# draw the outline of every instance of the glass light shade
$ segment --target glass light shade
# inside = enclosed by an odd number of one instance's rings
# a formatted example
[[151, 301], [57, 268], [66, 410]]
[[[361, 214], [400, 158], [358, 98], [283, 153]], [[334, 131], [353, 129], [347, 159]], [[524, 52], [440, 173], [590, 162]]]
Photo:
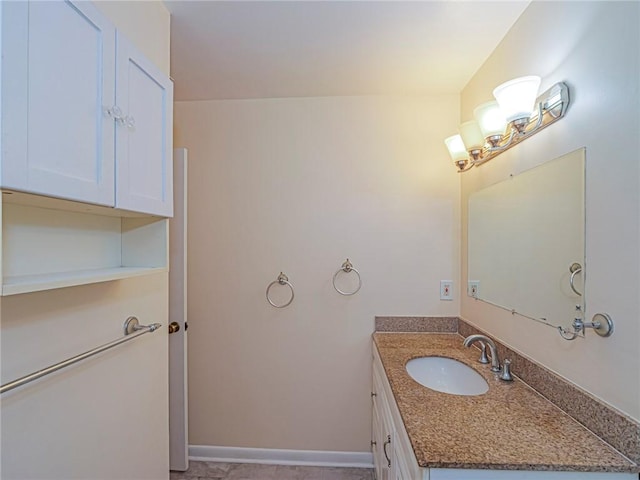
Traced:
[[445, 143], [452, 159], [455, 162], [468, 160], [468, 154], [466, 150], [465, 146], [460, 135], [454, 135], [445, 139]]
[[477, 122], [475, 120], [471, 120], [463, 123], [459, 126], [459, 132], [461, 136], [462, 140], [467, 151], [476, 150], [482, 150], [484, 143], [484, 137]]
[[493, 93], [505, 117], [507, 122], [530, 117], [533, 111], [539, 87], [541, 82], [541, 78], [537, 76], [526, 76], [511, 80], [500, 85], [494, 89]]
[[474, 109], [474, 116], [479, 126], [482, 133], [485, 138], [499, 135], [502, 136], [505, 132], [507, 122], [497, 102], [495, 101], [490, 101], [480, 105]]

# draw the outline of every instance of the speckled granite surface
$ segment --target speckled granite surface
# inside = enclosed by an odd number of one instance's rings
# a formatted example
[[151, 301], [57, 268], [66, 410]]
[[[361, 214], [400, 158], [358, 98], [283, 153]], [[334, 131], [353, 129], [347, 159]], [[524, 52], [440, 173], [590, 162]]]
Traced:
[[375, 316], [375, 331], [398, 332], [423, 332], [454, 333], [458, 331], [458, 317], [443, 317], [427, 316], [423, 317], [407, 316]]
[[[640, 464], [640, 424], [576, 386], [545, 368], [496, 341], [500, 359], [508, 358], [512, 360], [512, 371], [528, 385], [583, 425], [635, 462]], [[478, 333], [487, 334], [460, 318], [458, 324], [458, 333], [464, 337]]]
[[[510, 383], [502, 382], [489, 370], [489, 366], [477, 363], [477, 350], [462, 348], [462, 336], [455, 334], [402, 333], [385, 333], [377, 332], [373, 337], [419, 465], [428, 468], [458, 468], [638, 472], [640, 468], [519, 380]], [[478, 371], [490, 383], [489, 391], [483, 395], [469, 397], [450, 395], [425, 388], [409, 378], [404, 366], [409, 359], [427, 355], [445, 356], [462, 361]]]

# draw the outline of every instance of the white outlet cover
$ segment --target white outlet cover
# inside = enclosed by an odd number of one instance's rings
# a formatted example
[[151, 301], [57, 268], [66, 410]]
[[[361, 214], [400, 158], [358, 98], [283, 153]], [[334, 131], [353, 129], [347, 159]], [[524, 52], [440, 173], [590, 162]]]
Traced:
[[469, 280], [468, 282], [467, 295], [474, 298], [478, 297], [479, 289], [480, 285], [478, 280]]
[[453, 300], [453, 281], [449, 280], [440, 280], [440, 300], [450, 301]]

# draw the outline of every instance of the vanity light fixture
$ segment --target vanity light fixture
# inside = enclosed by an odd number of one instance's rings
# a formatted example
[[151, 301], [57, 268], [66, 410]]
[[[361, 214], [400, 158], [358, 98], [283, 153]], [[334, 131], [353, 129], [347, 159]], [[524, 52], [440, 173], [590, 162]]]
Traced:
[[557, 83], [537, 97], [541, 78], [536, 76], [527, 76], [511, 80], [496, 87], [493, 92], [496, 101], [484, 103], [474, 109], [475, 120], [465, 122], [459, 126], [459, 135], [448, 137], [445, 141], [451, 157], [460, 172], [464, 172], [475, 166], [483, 164], [563, 117], [569, 104], [569, 93], [568, 86], [562, 82]]
[[491, 101], [482, 104], [474, 109], [474, 116], [484, 137], [489, 145], [493, 147], [497, 146], [501, 140], [506, 129], [507, 123], [505, 117], [496, 101]]
[[459, 125], [459, 132], [465, 147], [471, 157], [472, 161], [476, 161], [481, 158], [483, 148], [485, 143], [485, 139], [481, 130], [477, 122], [473, 120]]
[[468, 161], [468, 155], [465, 146], [461, 137], [459, 134], [448, 137], [445, 139], [445, 143], [452, 159], [459, 169], [464, 168]]
[[530, 117], [536, 103], [536, 99], [539, 88], [541, 82], [541, 78], [537, 76], [527, 76], [511, 80], [500, 85], [493, 90], [493, 94], [507, 122], [512, 124], [520, 134], [523, 132], [525, 127], [529, 122]]

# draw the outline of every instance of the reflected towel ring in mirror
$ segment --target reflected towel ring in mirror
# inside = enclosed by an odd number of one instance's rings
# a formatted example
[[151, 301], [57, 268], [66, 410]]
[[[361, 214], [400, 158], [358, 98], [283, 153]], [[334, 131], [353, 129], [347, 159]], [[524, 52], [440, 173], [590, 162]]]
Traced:
[[[273, 307], [278, 308], [282, 308], [286, 307], [291, 304], [294, 298], [294, 290], [292, 284], [288, 281], [288, 277], [281, 271], [276, 280], [269, 284], [266, 290], [266, 297], [268, 301]], [[287, 285], [291, 292], [291, 297], [286, 303], [279, 305], [273, 302], [269, 296], [270, 290], [275, 284], [283, 285]]]
[[[348, 258], [343, 262], [342, 266], [337, 270], [333, 276], [333, 281], [332, 281], [334, 289], [339, 293], [344, 296], [349, 296], [353, 295], [359, 291], [362, 285], [361, 277], [358, 271], [352, 265]], [[354, 291], [350, 292], [346, 292], [338, 288], [336, 284], [336, 280], [340, 272], [349, 273], [354, 271], [357, 276], [358, 284]]]
[[578, 291], [575, 287], [574, 283], [576, 275], [582, 272], [582, 267], [579, 263], [575, 262], [570, 265], [569, 270], [571, 272], [570, 281], [570, 286], [573, 292], [579, 296], [582, 296], [582, 293]]

